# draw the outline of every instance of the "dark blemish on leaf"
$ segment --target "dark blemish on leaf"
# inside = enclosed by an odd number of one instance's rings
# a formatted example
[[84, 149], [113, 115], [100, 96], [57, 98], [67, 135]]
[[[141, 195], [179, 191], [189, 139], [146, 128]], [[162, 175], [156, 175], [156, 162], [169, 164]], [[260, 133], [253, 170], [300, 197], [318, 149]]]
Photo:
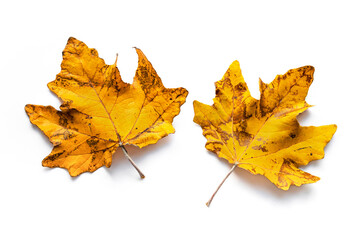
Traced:
[[311, 76], [307, 76], [306, 80], [307, 84], [311, 84], [312, 80], [312, 77]]
[[216, 131], [210, 131], [212, 132], [207, 132], [206, 131], [205, 136], [210, 136], [216, 139], [220, 138], [219, 137]]
[[69, 101], [62, 103], [60, 107], [61, 108], [70, 108], [70, 106], [71, 102]]
[[63, 139], [66, 140], [70, 139], [74, 137], [75, 137], [75, 135], [69, 131], [67, 130], [65, 131], [64, 131], [63, 135]]
[[33, 105], [27, 104], [25, 107], [25, 109], [28, 114], [33, 114], [31, 113], [35, 111], [35, 107]]
[[244, 108], [243, 106], [244, 117], [246, 118], [250, 118], [254, 115], [252, 113], [248, 112], [247, 108], [248, 110], [249, 108], [250, 107], [246, 106]]
[[221, 139], [221, 140], [226, 144], [228, 140], [230, 140], [232, 138], [231, 134], [228, 133], [224, 131], [222, 131], [221, 133], [220, 131]]
[[49, 156], [44, 159], [47, 160], [53, 161], [63, 154], [65, 151], [64, 149], [63, 151], [52, 155], [49, 155]]
[[115, 85], [115, 81], [112, 77], [112, 79], [106, 81], [104, 84], [107, 88], [110, 88], [114, 86]]
[[234, 131], [235, 136], [238, 140], [240, 146], [244, 146], [248, 145], [251, 141], [251, 140], [253, 137], [253, 135], [243, 131], [241, 131], [237, 133], [235, 132]]
[[208, 143], [205, 145], [206, 147], [211, 144], [212, 144], [212, 146], [214, 149], [210, 151], [216, 152], [220, 152], [222, 148], [223, 143], [221, 142], [215, 142], [213, 143], [209, 143], [208, 145]]
[[141, 73], [141, 77], [144, 78], [148, 78], [149, 74], [148, 76], [148, 69], [146, 67], [140, 66], [139, 69]]
[[59, 124], [64, 127], [67, 127], [68, 123], [68, 121], [66, 117], [60, 112], [56, 111], [56, 113], [59, 117]]
[[299, 148], [296, 150], [295, 151], [303, 150], [304, 149], [308, 148], [312, 148], [310, 145], [309, 147], [305, 147]]
[[[94, 155], [92, 155], [91, 159], [91, 163], [93, 163], [96, 158], [96, 157], [95, 153]], [[89, 169], [92, 169], [94, 166], [91, 164], [90, 163]]]
[[92, 147], [96, 146], [98, 144], [99, 140], [96, 138], [92, 138], [94, 137], [91, 138], [86, 141], [89, 146]]
[[252, 149], [257, 150], [261, 150], [263, 152], [268, 152], [268, 148], [267, 150], [266, 146], [262, 146], [260, 145], [258, 146], [253, 146]]
[[246, 89], [246, 87], [244, 83], [240, 83], [235, 86], [235, 91], [245, 91]]
[[263, 146], [263, 148], [262, 146], [260, 150], [263, 152], [268, 152], [268, 148], [267, 150], [266, 146]]

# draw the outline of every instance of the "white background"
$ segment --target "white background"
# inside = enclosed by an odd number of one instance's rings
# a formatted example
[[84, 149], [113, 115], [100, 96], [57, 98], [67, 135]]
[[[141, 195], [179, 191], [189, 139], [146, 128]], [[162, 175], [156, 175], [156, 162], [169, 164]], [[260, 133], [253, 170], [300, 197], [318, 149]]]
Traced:
[[[229, 239], [354, 239], [358, 239], [357, 226], [358, 205], [357, 188], [357, 137], [358, 39], [357, 30], [358, 16], [355, 1], [131, 1], [0, 1], [0, 77], [1, 83], [0, 104], [1, 108], [0, 129], [0, 239]], [[53, 149], [46, 137], [30, 123], [24, 109], [26, 103], [59, 106], [60, 102], [47, 88], [46, 84], [54, 79], [60, 70], [61, 54], [70, 35], [84, 42], [91, 48], [96, 48], [107, 64], [112, 64], [119, 53], [118, 66], [124, 81], [131, 83], [137, 66], [137, 57], [133, 46], [140, 48], [152, 63], [166, 87], [185, 87], [190, 92], [180, 114], [174, 120], [175, 133], [146, 148], [127, 147], [129, 153], [147, 177], [142, 181], [120, 150], [115, 154], [111, 169], [103, 167], [91, 174], [86, 173], [72, 179], [66, 170], [43, 168], [40, 161]], [[306, 101], [315, 106], [299, 117], [302, 125], [338, 124], [338, 130], [325, 149], [325, 159], [313, 162], [302, 169], [322, 178], [319, 182], [285, 191], [278, 189], [264, 177], [252, 175], [244, 170], [237, 169], [223, 186], [208, 209], [205, 204], [219, 183], [230, 169], [230, 165], [207, 151], [201, 128], [193, 122], [193, 100], [211, 104], [215, 93], [213, 83], [221, 78], [231, 63], [236, 59], [240, 61], [243, 74], [254, 97], [258, 98], [258, 79], [268, 82], [292, 68], [308, 65], [316, 67], [315, 78]]]

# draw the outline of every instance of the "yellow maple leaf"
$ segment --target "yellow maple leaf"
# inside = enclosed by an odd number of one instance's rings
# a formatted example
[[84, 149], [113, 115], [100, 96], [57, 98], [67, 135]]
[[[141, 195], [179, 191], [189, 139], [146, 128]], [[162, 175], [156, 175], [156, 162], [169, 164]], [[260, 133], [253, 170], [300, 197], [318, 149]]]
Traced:
[[132, 84], [124, 83], [121, 78], [116, 64], [106, 65], [103, 59], [99, 58], [96, 50], [89, 48], [82, 42], [74, 38], [70, 38], [63, 52], [63, 60], [61, 66], [61, 72], [57, 75], [55, 80], [48, 84], [49, 89], [64, 101], [59, 112], [52, 106], [26, 105], [25, 109], [32, 123], [38, 126], [46, 135], [54, 145], [52, 152], [43, 161], [43, 166], [67, 168], [71, 176], [76, 176], [87, 171], [92, 172], [102, 166], [110, 167], [113, 154], [119, 146], [143, 178], [144, 177], [127, 153], [123, 145], [130, 144], [140, 147], [155, 143], [160, 139], [175, 131], [172, 125], [173, 118], [180, 113], [180, 107], [185, 101], [188, 91], [183, 88], [165, 88], [156, 72], [141, 50], [135, 48], [138, 55], [138, 67]]
[[[324, 148], [336, 131], [337, 125], [301, 127], [295, 117], [311, 106], [304, 101], [313, 79], [314, 68], [310, 66], [289, 70], [286, 74], [277, 76], [270, 84], [266, 84], [260, 80], [260, 89], [261, 95], [260, 100], [253, 99], [250, 94], [241, 72], [239, 61], [234, 61], [220, 81], [216, 82], [216, 96], [213, 100], [214, 104], [210, 106], [194, 100], [194, 108], [195, 114], [194, 121], [203, 128], [203, 134], [207, 139], [206, 148], [215, 153], [221, 158], [228, 160], [234, 166], [224, 180], [238, 167], [245, 169], [254, 174], [260, 174], [265, 176], [278, 187], [287, 191], [292, 184], [297, 186], [318, 181], [319, 178], [299, 169], [299, 166], [305, 165], [314, 160], [324, 158]], [[212, 199], [223, 182], [222, 182], [208, 203], [209, 206]]]

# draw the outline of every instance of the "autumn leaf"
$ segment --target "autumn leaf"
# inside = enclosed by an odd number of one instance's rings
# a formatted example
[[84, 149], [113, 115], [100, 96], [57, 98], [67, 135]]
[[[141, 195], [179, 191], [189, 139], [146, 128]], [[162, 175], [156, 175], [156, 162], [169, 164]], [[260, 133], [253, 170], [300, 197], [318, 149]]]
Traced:
[[124, 153], [144, 179], [144, 176], [137, 167], [129, 156], [124, 146], [129, 144], [141, 147], [156, 143], [160, 139], [175, 131], [172, 125], [173, 118], [180, 113], [180, 107], [185, 101], [188, 91], [183, 88], [165, 88], [156, 72], [141, 50], [135, 48], [138, 55], [138, 67], [132, 84], [123, 82], [116, 64], [106, 65], [103, 59], [99, 58], [97, 51], [88, 47], [82, 42], [74, 38], [70, 38], [63, 52], [63, 60], [61, 66], [61, 72], [57, 75], [55, 80], [48, 84], [49, 89], [57, 95], [63, 102], [59, 111], [51, 106], [26, 105], [25, 109], [32, 123], [41, 129], [54, 145], [52, 152], [41, 163], [46, 167], [57, 167], [66, 168], [73, 177], [85, 172], [93, 172], [102, 166], [111, 167], [112, 156], [118, 147], [122, 148]]
[[297, 115], [305, 111], [310, 105], [306, 103], [305, 98], [313, 79], [314, 68], [310, 66], [289, 70], [286, 74], [277, 76], [270, 84], [266, 84], [260, 80], [260, 101], [253, 98], [250, 93], [242, 75], [239, 62], [234, 61], [220, 81], [216, 82], [216, 96], [213, 100], [214, 104], [210, 106], [194, 100], [194, 108], [195, 113], [194, 122], [200, 125], [207, 140], [205, 147], [210, 151], [216, 153], [218, 157], [226, 159], [230, 163], [234, 165], [207, 204], [209, 206], [214, 196], [228, 176], [238, 167], [245, 169], [254, 174], [262, 174], [278, 187], [287, 191], [291, 185], [299, 186], [304, 184], [317, 182], [319, 178], [299, 169], [303, 165], [307, 165], [310, 161], [324, 158], [324, 148], [336, 131], [337, 125], [301, 127], [296, 119]]

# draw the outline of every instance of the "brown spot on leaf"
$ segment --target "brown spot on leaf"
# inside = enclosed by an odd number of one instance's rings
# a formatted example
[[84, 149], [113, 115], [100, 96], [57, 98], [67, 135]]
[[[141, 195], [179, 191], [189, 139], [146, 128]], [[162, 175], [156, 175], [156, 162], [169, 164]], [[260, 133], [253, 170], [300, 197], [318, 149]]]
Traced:
[[88, 145], [92, 148], [98, 144], [99, 140], [96, 138], [92, 137], [86, 141]]
[[58, 112], [57, 110], [56, 114], [59, 116], [59, 120], [58, 120], [60, 125], [64, 127], [67, 127], [68, 123], [68, 121], [66, 117], [61, 113], [63, 112]]
[[245, 84], [241, 82], [239, 83], [235, 86], [235, 91], [246, 91], [247, 89], [246, 88], [246, 84]]
[[44, 160], [54, 161], [55, 160], [60, 157], [64, 152], [65, 154], [65, 150], [61, 151], [63, 152], [58, 152], [58, 153], [47, 156]]
[[250, 143], [253, 138], [254, 137], [250, 134], [246, 132], [242, 131], [240, 131], [237, 136], [238, 140], [240, 146], [246, 146]]
[[256, 145], [258, 146], [253, 146], [252, 149], [257, 150], [259, 150], [263, 152], [268, 152], [268, 148], [267, 150], [266, 146]]

